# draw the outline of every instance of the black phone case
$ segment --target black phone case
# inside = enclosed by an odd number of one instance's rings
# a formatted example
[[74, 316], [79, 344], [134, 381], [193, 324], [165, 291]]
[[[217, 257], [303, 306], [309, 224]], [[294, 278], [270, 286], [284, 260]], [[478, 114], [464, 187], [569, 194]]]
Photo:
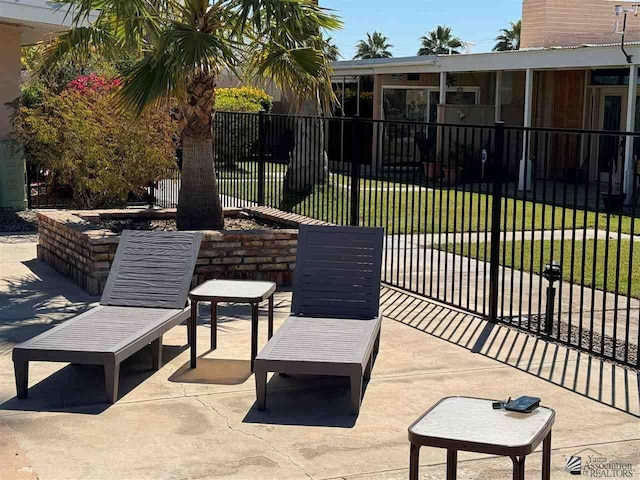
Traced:
[[505, 405], [505, 410], [523, 413], [529, 413], [538, 408], [540, 403], [540, 399], [535, 397], [520, 397], [512, 401]]

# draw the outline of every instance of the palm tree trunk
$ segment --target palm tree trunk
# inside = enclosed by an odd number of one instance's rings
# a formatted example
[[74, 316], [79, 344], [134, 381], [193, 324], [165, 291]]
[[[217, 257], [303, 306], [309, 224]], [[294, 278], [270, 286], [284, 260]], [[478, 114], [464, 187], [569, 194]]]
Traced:
[[177, 225], [179, 230], [218, 230], [224, 228], [223, 214], [214, 166], [212, 149], [213, 144], [211, 135], [204, 138], [183, 136], [183, 154], [182, 181], [177, 210]]
[[325, 183], [328, 175], [328, 156], [325, 150], [325, 141], [324, 122], [321, 117], [317, 116], [317, 109], [314, 104], [308, 103], [303, 110], [304, 116], [298, 116], [294, 118], [295, 144], [284, 180], [284, 190], [283, 205], [288, 206], [295, 202], [295, 198], [308, 194], [317, 186]]
[[224, 221], [214, 165], [212, 123], [215, 95], [215, 78], [212, 74], [203, 73], [194, 77], [188, 86], [186, 100], [181, 106], [182, 117], [181, 122], [181, 132], [183, 152], [182, 179], [177, 208], [177, 225], [179, 230], [218, 230], [224, 228]]

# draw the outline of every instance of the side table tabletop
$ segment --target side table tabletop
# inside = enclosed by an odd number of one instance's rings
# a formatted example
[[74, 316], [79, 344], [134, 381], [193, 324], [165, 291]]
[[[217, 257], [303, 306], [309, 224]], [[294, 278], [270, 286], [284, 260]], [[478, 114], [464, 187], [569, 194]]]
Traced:
[[190, 368], [196, 368], [197, 352], [197, 308], [199, 302], [211, 302], [211, 350], [215, 350], [217, 346], [217, 303], [243, 303], [251, 305], [252, 318], [251, 337], [251, 372], [254, 368], [254, 361], [257, 354], [258, 332], [258, 307], [261, 302], [268, 300], [268, 338], [273, 337], [273, 326], [274, 294], [277, 286], [274, 282], [233, 280], [212, 280], [204, 283], [193, 290], [188, 294], [191, 301], [191, 316], [189, 322], [188, 333], [191, 357]]
[[524, 480], [525, 464], [526, 456], [530, 454], [543, 442], [542, 480], [550, 480], [551, 450], [551, 433], [555, 418], [555, 413], [552, 409], [542, 406], [527, 414], [492, 408], [492, 400], [465, 397], [448, 397], [441, 400], [409, 427], [409, 439], [411, 443], [410, 480], [417, 480], [419, 476], [419, 451], [421, 446], [427, 446], [447, 449], [447, 480], [455, 480], [457, 475], [457, 451], [464, 451], [511, 457], [513, 464], [513, 480]]

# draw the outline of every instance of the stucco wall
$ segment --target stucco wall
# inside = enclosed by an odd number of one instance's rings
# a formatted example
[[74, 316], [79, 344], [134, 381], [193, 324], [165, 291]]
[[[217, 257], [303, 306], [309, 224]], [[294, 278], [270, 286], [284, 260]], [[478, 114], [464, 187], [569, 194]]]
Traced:
[[0, 59], [0, 141], [5, 140], [10, 137], [11, 129], [9, 111], [5, 105], [19, 96], [20, 92], [19, 87], [19, 81], [21, 68], [20, 59], [20, 29], [17, 27], [0, 24]]
[[24, 159], [20, 151], [13, 147], [8, 141], [11, 136], [10, 110], [4, 105], [20, 96], [19, 83], [21, 66], [20, 61], [21, 50], [20, 36], [21, 30], [17, 27], [0, 24], [0, 159], [0, 209], [20, 210], [25, 208], [25, 187], [24, 183], [25, 173]]
[[[615, 2], [607, 0], [524, 0], [523, 7], [522, 48], [529, 48], [559, 46], [572, 46], [587, 43], [611, 43], [620, 41], [620, 35], [613, 33], [614, 21], [623, 19], [614, 15]], [[628, 40], [640, 40], [640, 17], [635, 17], [631, 15], [628, 19]]]

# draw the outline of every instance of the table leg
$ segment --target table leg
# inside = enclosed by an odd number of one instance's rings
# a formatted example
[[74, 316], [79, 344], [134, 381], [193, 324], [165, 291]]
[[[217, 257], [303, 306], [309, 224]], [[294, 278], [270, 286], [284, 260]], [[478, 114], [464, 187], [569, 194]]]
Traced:
[[451, 449], [447, 449], [447, 461], [446, 480], [456, 480], [457, 476], [457, 450]]
[[411, 443], [410, 448], [410, 467], [409, 480], [419, 480], [419, 456], [420, 446], [415, 444]]
[[217, 302], [211, 302], [211, 333], [210, 346], [211, 350], [217, 349]]
[[258, 315], [259, 307], [258, 303], [253, 303], [255, 304], [251, 304], [252, 315], [252, 319], [251, 348], [251, 371], [254, 372], [254, 367], [255, 357], [257, 356], [258, 334]]
[[511, 457], [513, 464], [513, 480], [525, 480], [525, 463], [526, 457]]
[[198, 301], [191, 301], [191, 313], [189, 321], [190, 325], [189, 332], [190, 336], [189, 340], [190, 348], [190, 368], [196, 368], [196, 358], [197, 352], [196, 348], [197, 336], [196, 332], [197, 328]]
[[272, 338], [273, 334], [274, 311], [274, 296], [273, 293], [270, 298], [269, 296], [268, 307], [268, 337], [269, 341]]
[[551, 462], [551, 440], [552, 436], [550, 431], [546, 437], [543, 442], [543, 448], [542, 471], [542, 480], [550, 480]]

